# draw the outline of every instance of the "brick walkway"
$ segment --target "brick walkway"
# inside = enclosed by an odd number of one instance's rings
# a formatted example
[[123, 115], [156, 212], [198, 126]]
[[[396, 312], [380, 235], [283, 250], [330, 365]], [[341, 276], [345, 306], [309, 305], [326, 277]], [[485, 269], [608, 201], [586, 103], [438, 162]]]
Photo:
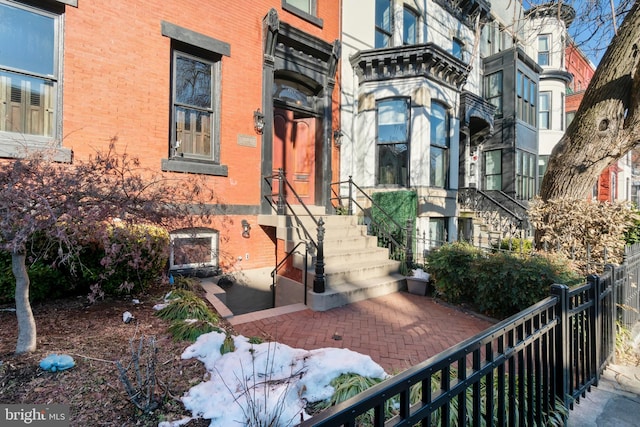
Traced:
[[236, 332], [247, 337], [255, 336], [277, 341], [296, 348], [313, 349], [328, 347], [346, 348], [360, 353], [369, 355], [389, 373], [394, 374], [404, 370], [482, 331], [492, 325], [489, 321], [435, 302], [431, 298], [399, 292], [385, 296], [359, 302], [324, 312], [315, 312], [307, 309], [277, 316], [234, 325]]

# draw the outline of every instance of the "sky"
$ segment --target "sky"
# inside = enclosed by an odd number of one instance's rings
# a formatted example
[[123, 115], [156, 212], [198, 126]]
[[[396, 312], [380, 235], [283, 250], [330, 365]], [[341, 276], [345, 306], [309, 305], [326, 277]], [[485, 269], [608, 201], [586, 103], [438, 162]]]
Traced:
[[[570, 36], [596, 67], [615, 33], [613, 16], [615, 15], [615, 27], [619, 28], [624, 16], [624, 12], [630, 8], [634, 0], [522, 0], [525, 10], [537, 5], [544, 4], [554, 1], [569, 5], [574, 8], [576, 15], [568, 30]], [[616, 12], [612, 14], [612, 4]]]
[[[580, 48], [593, 63], [597, 66], [603, 54], [613, 38], [615, 29], [621, 25], [624, 16], [621, 12], [628, 9], [633, 0], [570, 0], [563, 2], [572, 6], [576, 11], [576, 17], [572, 24], [568, 30], [570, 35]], [[614, 7], [615, 13], [612, 13], [612, 3]], [[615, 17], [615, 28], [614, 25], [614, 15]]]
[[[235, 351], [224, 354], [220, 351], [226, 335], [217, 331], [199, 336], [194, 344], [186, 348], [181, 359], [198, 359], [203, 363], [208, 373], [203, 381], [190, 389], [182, 398], [183, 405], [193, 416], [176, 421], [159, 423], [159, 427], [177, 427], [185, 424], [193, 418], [203, 418], [212, 420], [210, 426], [230, 427], [247, 425], [246, 420], [254, 415], [263, 419], [259, 425], [285, 426], [299, 424], [301, 415], [306, 419], [310, 417], [305, 411], [306, 402], [316, 402], [330, 398], [334, 391], [329, 382], [344, 373], [353, 373], [368, 377], [384, 379], [390, 376], [368, 356], [347, 349], [327, 348], [312, 350], [297, 349], [275, 342], [251, 344], [245, 336], [234, 336]], [[271, 424], [272, 419], [278, 422]]]

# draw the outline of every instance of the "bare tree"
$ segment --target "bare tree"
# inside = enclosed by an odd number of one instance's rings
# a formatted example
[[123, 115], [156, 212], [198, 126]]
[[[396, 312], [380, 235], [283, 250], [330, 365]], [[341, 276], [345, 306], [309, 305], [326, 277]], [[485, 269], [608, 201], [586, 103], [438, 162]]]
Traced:
[[212, 191], [192, 176], [187, 179], [172, 179], [143, 169], [136, 158], [117, 152], [115, 137], [105, 152], [98, 152], [85, 161], [76, 161], [71, 165], [56, 163], [43, 151], [20, 159], [3, 161], [0, 165], [0, 249], [11, 253], [13, 274], [16, 281], [15, 299], [18, 330], [16, 354], [30, 352], [36, 350], [36, 327], [29, 300], [29, 288], [30, 282], [26, 265], [29, 244], [36, 235], [53, 245], [59, 263], [70, 263], [78, 259], [77, 254], [88, 237], [100, 232], [107, 221], [117, 218], [122, 221], [153, 224], [168, 227], [188, 226], [190, 222], [204, 219], [209, 214], [206, 208], [197, 209], [201, 217], [193, 216], [194, 204], [203, 204], [213, 197]]
[[540, 191], [543, 201], [562, 198], [585, 198], [589, 193], [598, 175], [608, 166], [623, 156], [640, 142], [640, 25], [640, 2], [636, 0], [621, 25], [604, 55], [586, 91], [583, 99], [574, 119], [561, 139], [553, 149]]

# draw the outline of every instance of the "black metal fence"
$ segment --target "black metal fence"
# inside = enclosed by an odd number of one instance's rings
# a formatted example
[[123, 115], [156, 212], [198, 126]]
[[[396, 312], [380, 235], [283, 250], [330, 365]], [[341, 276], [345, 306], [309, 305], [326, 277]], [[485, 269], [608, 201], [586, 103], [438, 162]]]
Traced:
[[419, 423], [424, 426], [537, 425], [564, 425], [574, 402], [585, 396], [591, 386], [597, 385], [602, 372], [615, 355], [616, 322], [629, 328], [639, 319], [640, 304], [637, 279], [640, 272], [640, 246], [636, 245], [627, 249], [624, 262], [619, 266], [608, 265], [601, 275], [590, 275], [583, 285], [570, 289], [563, 285], [552, 285], [551, 296], [475, 336], [427, 360], [304, 422], [300, 426], [360, 426], [365, 416], [373, 426], [413, 426]]

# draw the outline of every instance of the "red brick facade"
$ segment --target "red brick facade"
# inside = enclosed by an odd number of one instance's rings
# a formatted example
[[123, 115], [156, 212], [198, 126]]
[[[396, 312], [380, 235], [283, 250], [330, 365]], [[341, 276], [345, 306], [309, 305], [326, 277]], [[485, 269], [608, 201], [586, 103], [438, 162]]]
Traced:
[[[271, 8], [275, 9], [281, 21], [309, 35], [330, 43], [339, 38], [339, 2], [317, 0], [316, 22], [286, 10], [281, 0], [262, 0], [222, 2], [143, 0], [133, 2], [121, 0], [79, 0], [77, 6], [65, 6], [62, 45], [63, 59], [62, 146], [73, 151], [74, 158], [84, 158], [99, 148], [103, 148], [116, 136], [118, 148], [140, 158], [144, 166], [160, 172], [162, 159], [168, 158], [171, 118], [171, 39], [161, 33], [162, 22], [166, 22], [227, 44], [231, 53], [221, 58], [220, 141], [220, 163], [228, 168], [228, 176], [209, 176], [209, 182], [214, 188], [218, 200], [212, 202], [232, 209], [233, 214], [217, 216], [209, 226], [220, 231], [220, 262], [223, 269], [274, 266], [276, 250], [274, 230], [257, 224], [257, 213], [262, 199], [261, 188], [262, 137], [254, 130], [253, 112], [263, 106], [263, 20]], [[243, 238], [241, 222], [245, 218], [251, 225], [250, 238]], [[335, 177], [339, 173], [337, 152], [334, 148], [332, 169]], [[333, 129], [337, 128], [338, 102], [333, 103]], [[339, 89], [336, 83], [333, 98], [339, 101]], [[240, 144], [243, 136], [256, 144]]]

